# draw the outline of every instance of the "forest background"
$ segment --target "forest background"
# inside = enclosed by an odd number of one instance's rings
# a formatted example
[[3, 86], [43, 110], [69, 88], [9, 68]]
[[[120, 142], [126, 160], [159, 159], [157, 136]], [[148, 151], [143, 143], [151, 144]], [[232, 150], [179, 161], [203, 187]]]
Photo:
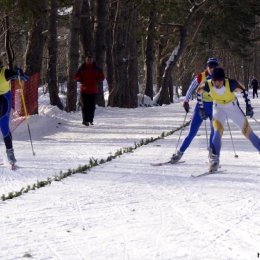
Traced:
[[[40, 80], [38, 86], [46, 84], [45, 93], [49, 92], [50, 104], [70, 112], [77, 110], [77, 83], [73, 80], [73, 76], [84, 59], [85, 55], [92, 54], [97, 63], [104, 71], [108, 84], [109, 98], [106, 105], [104, 97], [103, 85], [99, 85], [100, 91], [97, 103], [102, 106], [133, 108], [138, 106], [138, 92], [153, 99], [157, 94], [156, 104], [160, 105], [174, 103], [174, 95], [184, 95], [192, 78], [204, 68], [208, 57], [217, 57], [229, 77], [237, 79], [248, 87], [253, 76], [260, 79], [260, 5], [259, 0], [200, 0], [196, 1], [186, 0], [57, 0], [22, 0], [16, 1], [0, 0], [1, 8], [0, 53], [5, 65], [10, 68], [21, 66], [30, 77], [36, 73], [40, 74]], [[60, 99], [60, 93], [65, 94], [65, 101]]]

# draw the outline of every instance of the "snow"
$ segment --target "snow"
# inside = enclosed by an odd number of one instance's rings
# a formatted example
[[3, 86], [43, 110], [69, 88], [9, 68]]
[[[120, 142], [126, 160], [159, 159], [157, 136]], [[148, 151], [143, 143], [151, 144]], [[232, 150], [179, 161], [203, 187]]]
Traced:
[[[166, 161], [175, 152], [180, 130], [168, 137], [143, 146], [114, 160], [93, 168], [85, 174], [77, 174], [10, 200], [0, 201], [0, 259], [24, 259], [30, 257], [37, 259], [132, 259], [136, 260], [167, 259], [217, 259], [258, 259], [260, 250], [260, 155], [242, 135], [235, 125], [230, 121], [236, 152], [239, 157], [235, 158], [227, 126], [224, 133], [221, 157], [221, 168], [225, 172], [214, 175], [193, 179], [191, 175], [205, 172], [208, 167], [204, 124], [183, 157], [184, 163], [157, 167], [151, 166], [151, 163]], [[3, 167], [0, 168], [0, 195], [19, 190], [40, 180], [44, 180], [70, 168], [74, 169], [81, 165], [88, 164], [89, 158], [105, 159], [122, 147], [132, 147], [142, 139], [160, 136], [162, 132], [168, 132], [180, 126], [184, 118], [184, 110], [180, 103], [159, 107], [140, 107], [136, 109], [97, 108], [94, 126], [86, 127], [82, 125], [80, 112], [68, 113], [61, 111], [42, 102], [38, 115], [32, 116], [29, 121], [36, 157], [32, 153], [25, 121], [13, 134], [15, 152], [20, 168], [15, 172]], [[252, 99], [256, 119], [260, 122], [260, 100]], [[260, 125], [250, 118], [251, 127], [260, 136]], [[3, 144], [0, 149], [3, 157], [5, 153]], [[184, 129], [182, 137], [187, 134], [188, 128]]]

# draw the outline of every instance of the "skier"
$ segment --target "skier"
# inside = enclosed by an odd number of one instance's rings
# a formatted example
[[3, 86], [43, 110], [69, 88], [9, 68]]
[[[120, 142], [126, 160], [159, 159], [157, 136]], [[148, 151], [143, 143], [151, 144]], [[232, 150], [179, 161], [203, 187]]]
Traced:
[[257, 94], [258, 86], [258, 80], [255, 78], [253, 78], [252, 82], [251, 80], [251, 84], [253, 91], [253, 100], [255, 97], [255, 95], [258, 99], [258, 92]]
[[[210, 80], [213, 69], [217, 67], [220, 64], [216, 58], [209, 58], [207, 61], [207, 66], [206, 70], [200, 73], [194, 78], [189, 87], [183, 102], [183, 106], [187, 114], [190, 109], [189, 103], [190, 98], [191, 99], [194, 92], [198, 87], [202, 83], [208, 79]], [[170, 162], [174, 164], [179, 161], [197, 133], [203, 121], [199, 113], [199, 109], [198, 104], [196, 104], [190, 125], [189, 132], [177, 153], [172, 155]], [[203, 101], [206, 113], [210, 120], [210, 126], [211, 130], [209, 144], [209, 151], [211, 151], [212, 147], [213, 129], [211, 121], [212, 117], [212, 98], [206, 93], [203, 97]]]
[[94, 116], [96, 103], [96, 98], [98, 91], [98, 83], [104, 80], [104, 75], [102, 71], [96, 64], [93, 59], [92, 55], [87, 55], [86, 59], [85, 57], [85, 62], [80, 66], [77, 72], [74, 77], [74, 80], [80, 81], [81, 85], [80, 89], [81, 95], [82, 114], [83, 120], [82, 124], [89, 126], [89, 124], [93, 125]]
[[[198, 88], [197, 97], [201, 116], [204, 120], [208, 118], [207, 117], [204, 104], [202, 100], [202, 94], [205, 92], [210, 94], [212, 98], [214, 103], [213, 110], [213, 125], [214, 129], [213, 144], [212, 156], [211, 156], [209, 172], [213, 172], [218, 170], [219, 164], [219, 158], [221, 146], [221, 142], [222, 136], [224, 129], [224, 125], [226, 118], [230, 118], [242, 131], [246, 138], [248, 138], [254, 147], [260, 152], [260, 141], [259, 137], [255, 135], [246, 117], [247, 116], [253, 117], [254, 112], [249, 98], [248, 97], [248, 93], [244, 87], [237, 81], [232, 79], [226, 78], [223, 68], [214, 68], [212, 75], [212, 79], [208, 80]], [[246, 114], [244, 114], [240, 107], [237, 99], [234, 92], [238, 92], [242, 93], [246, 104]]]
[[27, 80], [27, 76], [24, 75], [22, 70], [21, 69], [13, 70], [7, 69], [7, 68], [3, 66], [3, 62], [0, 58], [0, 126], [4, 141], [6, 149], [7, 159], [11, 166], [15, 166], [16, 159], [14, 153], [13, 145], [12, 141], [12, 137], [9, 126], [9, 122], [12, 104], [11, 105], [12, 99], [11, 95], [12, 97], [10, 86], [10, 80], [17, 79], [18, 76], [20, 76], [21, 80]]

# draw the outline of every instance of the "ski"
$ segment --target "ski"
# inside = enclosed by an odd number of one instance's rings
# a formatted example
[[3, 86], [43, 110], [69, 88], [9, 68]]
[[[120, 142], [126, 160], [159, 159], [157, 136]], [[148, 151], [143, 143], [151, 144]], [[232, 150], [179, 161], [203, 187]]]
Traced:
[[191, 174], [191, 177], [195, 178], [200, 177], [211, 175], [222, 173], [226, 172], [226, 170], [219, 170], [215, 171], [212, 171], [214, 172], [208, 171], [201, 174], [195, 175], [196, 174]]
[[170, 161], [165, 161], [167, 162], [155, 163], [151, 163], [152, 166], [158, 166], [169, 165], [167, 164], [171, 165], [172, 164], [172, 165], [186, 162], [184, 161], [179, 161], [175, 163], [170, 163], [172, 162]]
[[0, 164], [0, 168], [4, 168], [9, 169], [13, 171], [17, 170], [18, 166], [15, 164]]

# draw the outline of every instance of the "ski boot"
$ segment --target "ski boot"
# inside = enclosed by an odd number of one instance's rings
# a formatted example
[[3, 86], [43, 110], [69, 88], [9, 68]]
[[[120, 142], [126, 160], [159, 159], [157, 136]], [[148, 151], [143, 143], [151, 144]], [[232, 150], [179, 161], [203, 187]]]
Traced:
[[216, 172], [218, 170], [219, 166], [219, 156], [214, 154], [212, 154], [210, 158], [210, 163], [209, 172]]
[[89, 122], [83, 121], [82, 124], [86, 126], [89, 126]]
[[178, 162], [181, 158], [183, 154], [183, 152], [179, 151], [177, 151], [177, 153], [172, 155], [170, 162], [170, 163], [174, 164]]
[[213, 152], [211, 148], [209, 146], [208, 149], [208, 153], [209, 163], [212, 157]]
[[16, 159], [14, 155], [14, 149], [12, 148], [8, 149], [6, 151], [8, 161], [12, 168], [12, 169], [15, 168]]

